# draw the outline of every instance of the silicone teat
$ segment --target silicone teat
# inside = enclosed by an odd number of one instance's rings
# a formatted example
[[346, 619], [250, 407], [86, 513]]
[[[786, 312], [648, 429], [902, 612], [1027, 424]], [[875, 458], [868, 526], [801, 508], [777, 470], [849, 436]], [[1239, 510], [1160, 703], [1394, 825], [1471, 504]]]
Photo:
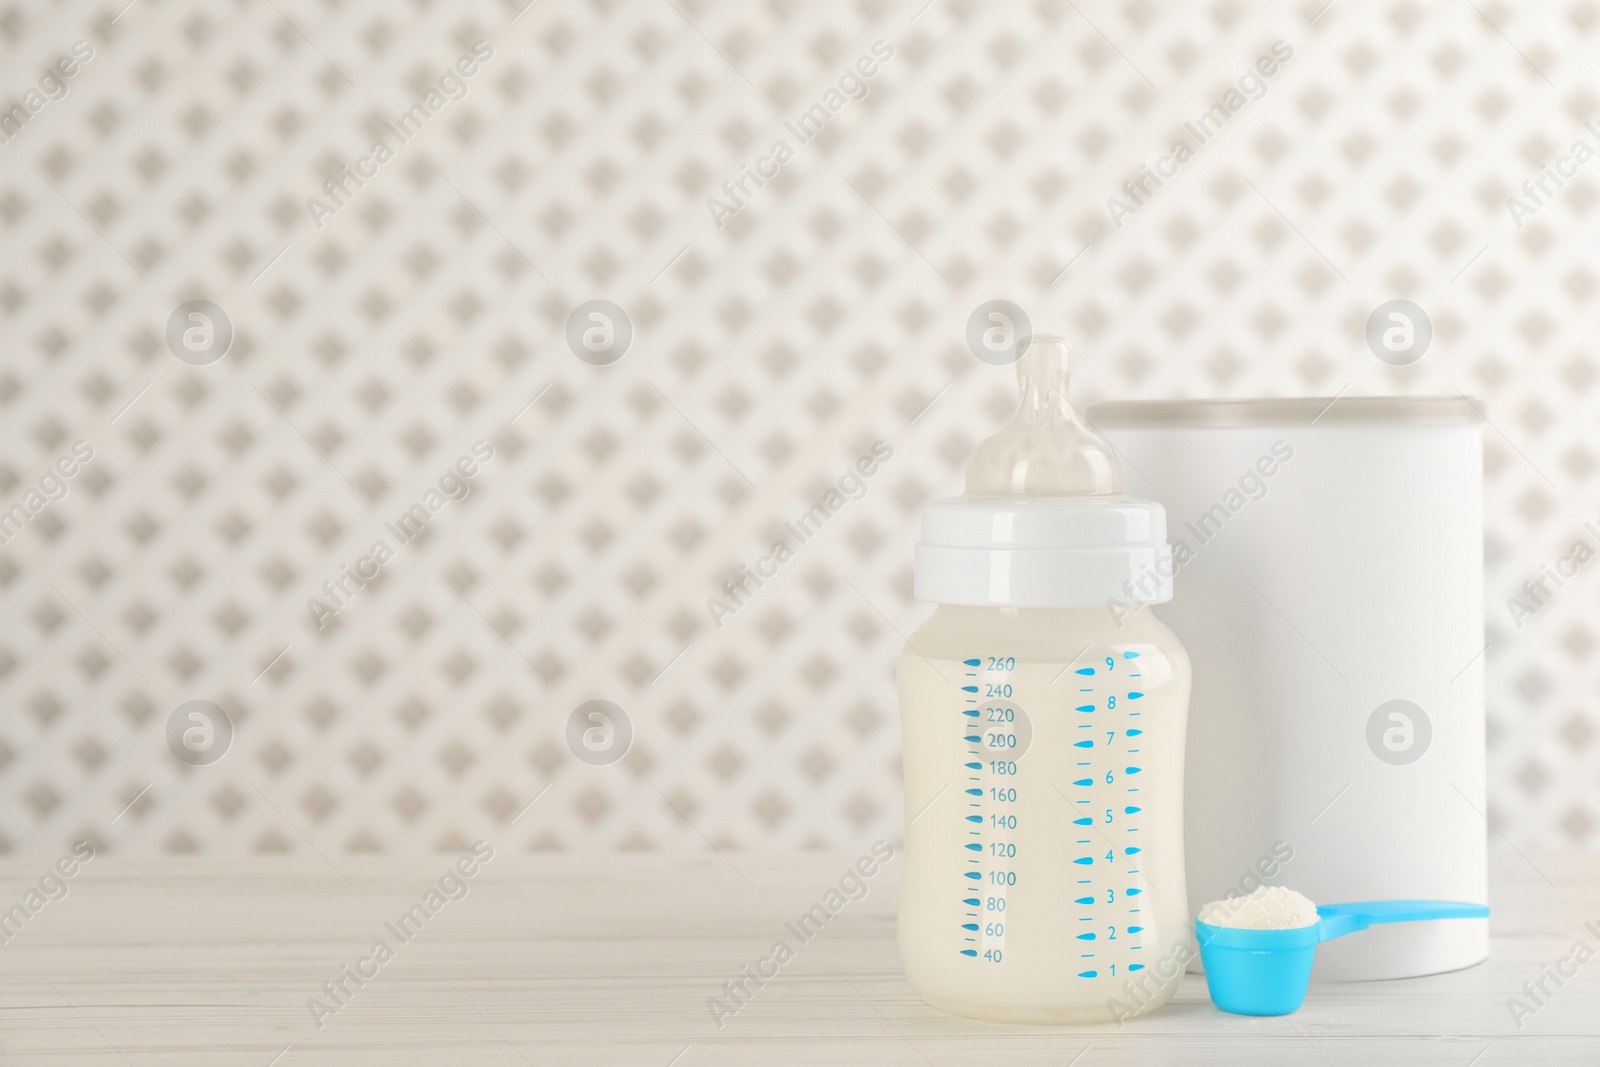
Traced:
[[1021, 496], [1042, 497], [1118, 495], [1121, 490], [1120, 467], [1111, 445], [1080, 418], [1068, 399], [1069, 345], [1064, 338], [1036, 334], [1016, 365], [1020, 392], [1019, 410], [1003, 428], [979, 444], [966, 470], [967, 496]]

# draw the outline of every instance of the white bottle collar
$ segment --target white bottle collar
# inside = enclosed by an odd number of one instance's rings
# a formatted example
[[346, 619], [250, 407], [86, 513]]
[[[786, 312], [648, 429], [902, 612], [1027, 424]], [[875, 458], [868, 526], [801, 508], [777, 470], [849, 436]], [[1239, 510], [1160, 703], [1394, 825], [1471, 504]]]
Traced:
[[957, 497], [935, 500], [923, 508], [920, 541], [916, 548], [914, 594], [920, 599], [943, 604], [1021, 607], [1086, 607], [1118, 602], [1126, 605], [1164, 603], [1172, 598], [1173, 557], [1166, 539], [1165, 509], [1154, 501], [1116, 497]]

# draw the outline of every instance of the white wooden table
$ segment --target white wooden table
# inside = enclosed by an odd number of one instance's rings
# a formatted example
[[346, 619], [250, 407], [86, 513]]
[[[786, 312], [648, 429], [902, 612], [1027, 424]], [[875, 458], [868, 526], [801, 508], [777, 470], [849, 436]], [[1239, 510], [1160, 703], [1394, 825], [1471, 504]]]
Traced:
[[[900, 863], [893, 861], [811, 941], [802, 945], [783, 926], [819, 899], [857, 856], [723, 857], [496, 855], [405, 944], [386, 929], [444, 873], [454, 857], [125, 861], [104, 855], [87, 864], [0, 949], [0, 1064], [303, 1067], [316, 1064], [634, 1064], [657, 1067], [715, 1064], [1012, 1064], [1191, 1063], [1468, 1064], [1600, 1063], [1600, 958], [1590, 962], [1518, 1030], [1506, 1002], [1581, 939], [1600, 951], [1600, 876], [1600, 855], [1502, 852], [1493, 854], [1493, 950], [1489, 963], [1461, 972], [1400, 982], [1314, 985], [1301, 1012], [1282, 1018], [1251, 1019], [1218, 1013], [1192, 975], [1166, 1010], [1123, 1027], [1039, 1028], [987, 1024], [941, 1014], [920, 1004], [901, 977], [893, 938]], [[797, 953], [738, 1013], [716, 1026], [706, 1003], [782, 937]], [[347, 965], [377, 972], [318, 1028], [306, 1003]], [[8, 857], [0, 868], [0, 909], [20, 900], [52, 861]], [[395, 949], [392, 960], [360, 963], [380, 937]]]

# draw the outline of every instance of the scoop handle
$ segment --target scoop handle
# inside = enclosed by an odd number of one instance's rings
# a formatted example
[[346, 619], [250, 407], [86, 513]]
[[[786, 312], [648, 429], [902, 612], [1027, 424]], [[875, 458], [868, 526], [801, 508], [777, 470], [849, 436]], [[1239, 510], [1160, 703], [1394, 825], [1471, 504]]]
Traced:
[[1318, 906], [1320, 942], [1362, 930], [1374, 924], [1457, 918], [1481, 918], [1490, 915], [1487, 905], [1463, 902], [1414, 900], [1383, 900]]

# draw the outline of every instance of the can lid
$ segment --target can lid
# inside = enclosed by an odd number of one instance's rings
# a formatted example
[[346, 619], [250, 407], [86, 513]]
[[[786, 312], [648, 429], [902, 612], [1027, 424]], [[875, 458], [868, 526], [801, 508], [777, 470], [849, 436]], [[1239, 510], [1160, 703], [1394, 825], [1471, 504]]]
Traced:
[[1095, 425], [1119, 427], [1150, 426], [1206, 427], [1211, 428], [1356, 424], [1441, 425], [1477, 424], [1486, 420], [1480, 403], [1464, 395], [1456, 397], [1344, 397], [1214, 398], [1105, 402], [1091, 407], [1090, 416]]

